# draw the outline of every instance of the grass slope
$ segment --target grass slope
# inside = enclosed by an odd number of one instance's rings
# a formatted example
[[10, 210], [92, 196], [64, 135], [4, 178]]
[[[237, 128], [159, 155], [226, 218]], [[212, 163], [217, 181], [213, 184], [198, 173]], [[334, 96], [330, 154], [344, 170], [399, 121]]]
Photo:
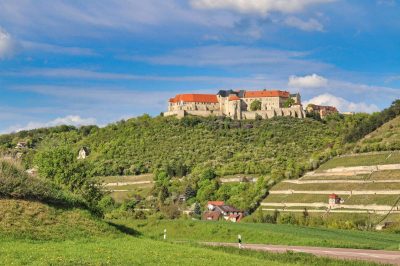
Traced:
[[90, 214], [88, 211], [80, 209], [66, 209], [54, 207], [38, 202], [22, 200], [6, 199], [0, 199], [0, 235], [6, 238], [17, 239], [50, 240], [54, 240], [83, 239], [94, 238], [102, 236], [114, 236], [120, 233], [118, 230]]
[[366, 136], [356, 144], [355, 150], [363, 152], [367, 151], [388, 150], [400, 150], [400, 115], [385, 124]]
[[325, 170], [340, 167], [366, 166], [376, 165], [393, 164], [400, 164], [400, 151], [394, 151], [392, 152], [384, 152], [377, 154], [361, 154], [350, 156], [346, 156], [336, 157], [321, 165], [318, 170]]

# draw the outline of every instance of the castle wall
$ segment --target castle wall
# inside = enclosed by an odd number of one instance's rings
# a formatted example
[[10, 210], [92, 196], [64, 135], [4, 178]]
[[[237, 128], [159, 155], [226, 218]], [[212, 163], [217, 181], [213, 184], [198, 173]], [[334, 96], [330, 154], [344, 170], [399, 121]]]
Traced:
[[184, 110], [174, 110], [176, 111], [172, 111], [164, 112], [164, 116], [175, 116], [178, 118], [182, 118], [188, 115], [192, 115], [204, 117], [213, 116], [223, 116], [224, 114], [220, 111], [202, 111], [194, 110], [196, 111]]
[[247, 111], [242, 111], [242, 119], [254, 119], [258, 116], [262, 117], [263, 119], [267, 119], [272, 118], [278, 116], [290, 116], [300, 118], [305, 118], [305, 113], [301, 106], [293, 106], [289, 108], [277, 108], [270, 110]]

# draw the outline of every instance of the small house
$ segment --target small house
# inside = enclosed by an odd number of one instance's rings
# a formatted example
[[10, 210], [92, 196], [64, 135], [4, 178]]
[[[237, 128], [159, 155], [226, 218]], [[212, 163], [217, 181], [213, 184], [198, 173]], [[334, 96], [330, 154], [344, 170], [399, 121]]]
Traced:
[[89, 157], [89, 149], [86, 147], [82, 147], [79, 151], [77, 159], [80, 160], [85, 159], [88, 155]]
[[229, 205], [224, 205], [226, 204], [222, 201], [210, 201], [207, 203], [207, 207], [208, 211], [206, 211], [203, 215], [203, 219], [206, 220], [218, 220], [223, 219], [227, 221], [235, 222], [239, 222], [244, 216], [244, 212], [239, 210], [234, 207]]
[[333, 193], [329, 195], [329, 199], [328, 202], [330, 206], [334, 206], [341, 203], [341, 198], [336, 194]]

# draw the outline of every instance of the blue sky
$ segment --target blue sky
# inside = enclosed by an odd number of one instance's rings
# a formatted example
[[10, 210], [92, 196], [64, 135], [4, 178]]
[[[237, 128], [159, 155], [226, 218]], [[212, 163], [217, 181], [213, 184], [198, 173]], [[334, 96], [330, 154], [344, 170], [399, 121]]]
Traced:
[[188, 92], [213, 93], [220, 89], [282, 89], [301, 93], [304, 102], [335, 105], [342, 111], [374, 112], [386, 107], [394, 100], [400, 97], [400, 2], [395, 0], [189, 0], [107, 0], [88, 1], [32, 0], [0, 0], [0, 133], [66, 123], [75, 125], [92, 124], [104, 125], [114, 121], [147, 113], [155, 116], [166, 109], [168, 98], [178, 93]]

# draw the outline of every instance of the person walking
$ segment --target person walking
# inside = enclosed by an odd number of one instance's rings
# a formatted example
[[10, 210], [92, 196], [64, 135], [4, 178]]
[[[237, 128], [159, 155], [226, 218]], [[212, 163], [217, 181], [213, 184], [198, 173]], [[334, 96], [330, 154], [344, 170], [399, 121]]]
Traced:
[[242, 247], [242, 238], [240, 234], [238, 236], [238, 246], [240, 250]]

